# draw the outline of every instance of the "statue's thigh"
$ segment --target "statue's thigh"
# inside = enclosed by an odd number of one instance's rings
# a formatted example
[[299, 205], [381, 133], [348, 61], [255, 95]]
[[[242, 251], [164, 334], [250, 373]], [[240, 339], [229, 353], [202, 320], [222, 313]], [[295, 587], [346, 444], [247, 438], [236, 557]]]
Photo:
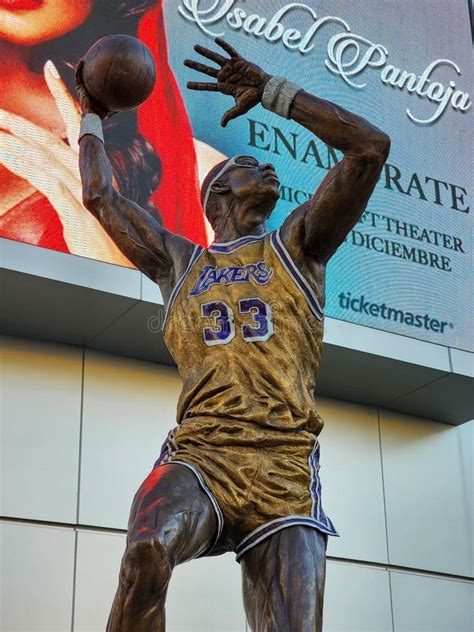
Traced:
[[190, 469], [182, 465], [169, 463], [155, 468], [144, 481], [136, 493], [132, 505], [128, 527], [127, 544], [148, 539], [158, 540], [165, 547], [174, 565], [184, 562], [201, 554], [213, 543], [216, 533], [217, 521], [213, 507], [208, 497], [201, 488], [196, 477]]
[[263, 541], [245, 554], [241, 560], [243, 579], [243, 598], [248, 621], [253, 632], [286, 632], [290, 630], [301, 632], [320, 632], [322, 628], [322, 620], [325, 577], [327, 536], [315, 529], [303, 526], [293, 526], [281, 530]]

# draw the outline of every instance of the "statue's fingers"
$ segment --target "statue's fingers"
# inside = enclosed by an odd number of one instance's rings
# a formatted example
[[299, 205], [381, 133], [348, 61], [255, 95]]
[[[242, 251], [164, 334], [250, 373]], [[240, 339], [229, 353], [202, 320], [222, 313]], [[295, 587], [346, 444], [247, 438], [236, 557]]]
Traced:
[[199, 72], [201, 72], [211, 77], [216, 78], [218, 73], [218, 69], [213, 68], [196, 61], [189, 59], [185, 59], [183, 63], [188, 67]]
[[239, 53], [229, 44], [224, 40], [218, 37], [216, 39], [215, 37], [215, 42], [225, 50], [232, 58], [237, 57], [239, 57]]
[[220, 69], [217, 76], [218, 81], [223, 82], [227, 81], [228, 77], [233, 73], [233, 69], [229, 64], [221, 69]]
[[226, 111], [223, 116], [221, 120], [221, 126], [226, 128], [227, 123], [231, 120], [236, 118], [241, 115], [248, 110], [239, 105], [235, 105], [235, 106]]
[[228, 59], [219, 54], [204, 47], [198, 44], [193, 47], [196, 52], [210, 60], [220, 65], [221, 66], [225, 64], [228, 60]]
[[76, 85], [75, 87], [77, 96], [78, 96], [82, 111], [84, 111], [87, 109], [90, 102], [90, 98], [84, 86], [83, 77], [83, 72], [84, 62], [81, 58], [76, 66], [75, 73]]
[[113, 110], [109, 110], [102, 116], [100, 117], [103, 119], [109, 119], [119, 113], [119, 111]]
[[209, 91], [214, 91], [218, 92], [219, 88], [217, 83], [195, 82], [187, 82], [187, 88], [192, 90]]
[[75, 71], [76, 82], [80, 84], [84, 83], [83, 82], [83, 78], [82, 76], [83, 74], [83, 70], [84, 62], [82, 58], [81, 58], [76, 66]]

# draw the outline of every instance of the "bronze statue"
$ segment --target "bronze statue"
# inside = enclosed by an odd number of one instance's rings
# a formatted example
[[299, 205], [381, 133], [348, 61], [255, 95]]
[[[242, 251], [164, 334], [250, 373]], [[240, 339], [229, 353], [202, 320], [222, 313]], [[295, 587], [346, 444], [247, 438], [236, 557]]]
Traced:
[[327, 535], [339, 535], [321, 507], [318, 438], [323, 422], [314, 406], [315, 382], [321, 356], [326, 264], [364, 211], [389, 152], [390, 137], [364, 119], [332, 103], [312, 95], [283, 78], [271, 76], [241, 56], [225, 41], [217, 39], [226, 56], [196, 45], [195, 50], [218, 67], [187, 60], [184, 64], [211, 77], [211, 82], [189, 82], [189, 89], [217, 91], [233, 97], [236, 104], [223, 115], [222, 126], [258, 104], [298, 123], [332, 147], [343, 151], [344, 158], [330, 170], [311, 199], [293, 210], [278, 231], [266, 232], [265, 223], [279, 198], [279, 182], [273, 166], [242, 154], [213, 167], [202, 186], [203, 207], [215, 231], [215, 241], [207, 250], [165, 229], [140, 207], [121, 196], [113, 187], [111, 169], [100, 135], [99, 117], [94, 115], [78, 74], [78, 88], [85, 117], [81, 134], [80, 159], [84, 203], [123, 252], [148, 277], [159, 284], [166, 304], [165, 339], [184, 379], [177, 414], [178, 426], [169, 433], [155, 466], [134, 497], [118, 587], [107, 627], [109, 631], [145, 632], [165, 630], [164, 600], [174, 566], [199, 556], [235, 551], [242, 567], [244, 606], [253, 632], [321, 632]]

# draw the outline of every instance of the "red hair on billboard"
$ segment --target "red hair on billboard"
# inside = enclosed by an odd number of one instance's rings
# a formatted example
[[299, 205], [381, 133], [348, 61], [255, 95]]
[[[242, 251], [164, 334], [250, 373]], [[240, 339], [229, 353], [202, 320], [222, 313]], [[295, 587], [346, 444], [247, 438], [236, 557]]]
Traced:
[[[19, 84], [15, 92], [17, 100], [31, 97], [38, 98], [40, 90], [44, 102], [50, 97], [45, 84], [40, 88], [38, 81], [42, 74], [45, 60], [52, 59], [70, 92], [74, 95], [74, 68], [79, 59], [94, 41], [112, 32], [122, 32], [139, 37], [151, 50], [157, 66], [157, 82], [151, 97], [136, 111], [126, 112], [103, 122], [107, 149], [117, 185], [122, 194], [138, 203], [151, 214], [156, 214], [165, 227], [203, 245], [207, 243], [204, 216], [201, 209], [196, 155], [191, 127], [182, 96], [169, 63], [162, 0], [124, 0], [116, 3], [94, 0], [91, 12], [78, 28], [52, 39], [46, 36], [48, 24], [41, 27], [44, 38], [38, 44], [22, 46], [31, 81]], [[32, 186], [28, 194], [15, 202], [0, 215], [0, 236], [64, 252], [72, 252], [65, 239], [63, 227], [57, 211], [45, 195]], [[6, 101], [2, 106], [15, 115], [15, 106]], [[11, 176], [12, 187], [17, 186], [23, 176]], [[57, 113], [47, 111], [47, 121], [57, 119]], [[8, 171], [5, 185], [8, 196], [9, 177]], [[64, 11], [70, 6], [66, 2]]]
[[162, 166], [162, 175], [160, 185], [151, 197], [161, 213], [163, 222], [165, 227], [203, 245], [207, 243], [200, 201], [200, 194], [192, 130], [181, 93], [169, 64], [162, 2], [156, 7], [146, 13], [141, 19], [137, 36], [151, 49], [157, 65], [157, 81], [153, 93], [139, 109], [138, 114], [139, 130], [150, 142], [160, 158]]

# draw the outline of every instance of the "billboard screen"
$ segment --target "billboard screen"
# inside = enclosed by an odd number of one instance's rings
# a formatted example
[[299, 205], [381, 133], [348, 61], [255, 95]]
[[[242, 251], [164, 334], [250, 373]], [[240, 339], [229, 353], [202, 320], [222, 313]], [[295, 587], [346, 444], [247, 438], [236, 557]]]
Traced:
[[105, 122], [106, 143], [118, 189], [160, 218], [166, 227], [205, 245], [213, 239], [199, 202], [199, 185], [210, 168], [225, 157], [246, 152], [275, 165], [281, 181], [281, 198], [267, 226], [276, 229], [294, 208], [308, 199], [329, 170], [342, 156], [292, 121], [281, 118], [258, 106], [221, 129], [219, 119], [232, 104], [231, 98], [215, 93], [186, 90], [186, 81], [202, 79], [182, 63], [196, 43], [213, 48], [215, 36], [222, 36], [247, 58], [271, 73], [287, 77], [310, 92], [359, 114], [391, 136], [392, 150], [365, 212], [329, 264], [325, 315], [461, 349], [472, 350], [472, 222], [471, 218], [473, 123], [471, 99], [473, 72], [468, 4], [465, 0], [381, 2], [377, 0], [309, 0], [302, 2], [243, 0], [84, 0], [58, 0], [22, 2], [0, 0], [0, 48], [2, 52], [2, 92], [0, 96], [0, 236], [126, 266], [132, 266], [82, 205], [77, 160], [78, 114], [74, 89], [74, 65], [92, 43], [108, 33], [126, 33], [140, 37], [153, 51], [159, 77], [153, 96], [137, 111], [121, 114]]

